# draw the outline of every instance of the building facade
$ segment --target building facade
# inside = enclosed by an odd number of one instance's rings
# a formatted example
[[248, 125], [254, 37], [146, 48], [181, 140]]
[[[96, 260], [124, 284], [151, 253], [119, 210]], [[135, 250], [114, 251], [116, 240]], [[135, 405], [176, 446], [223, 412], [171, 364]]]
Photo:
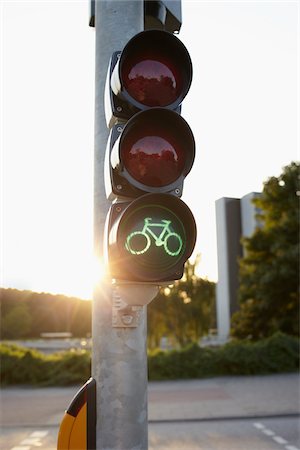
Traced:
[[217, 239], [218, 269], [218, 280], [216, 294], [217, 306], [216, 304], [217, 318], [218, 338], [220, 342], [224, 342], [228, 340], [230, 329], [231, 316], [238, 308], [239, 265], [238, 261], [243, 255], [243, 248], [241, 241], [241, 237], [250, 237], [253, 233], [258, 225], [255, 215], [259, 212], [252, 201], [255, 198], [261, 194], [253, 192], [244, 196], [240, 199], [236, 198], [222, 198], [216, 201], [216, 217]]

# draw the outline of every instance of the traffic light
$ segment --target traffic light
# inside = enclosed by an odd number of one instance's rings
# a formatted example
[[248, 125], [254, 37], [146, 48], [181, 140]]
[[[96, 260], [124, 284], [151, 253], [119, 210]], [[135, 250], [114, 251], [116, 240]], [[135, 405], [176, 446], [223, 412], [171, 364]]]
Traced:
[[127, 122], [126, 126], [119, 125], [113, 127], [107, 151], [105, 181], [107, 197], [112, 199], [116, 196], [134, 198], [149, 192], [154, 193], [171, 193], [181, 197], [184, 179], [191, 169], [194, 161], [195, 153], [195, 144], [192, 132], [186, 121], [174, 111], [163, 108], [152, 108], [136, 114]]
[[190, 87], [192, 76], [192, 66], [189, 54], [180, 40], [170, 33], [160, 30], [150, 30], [139, 33], [129, 41], [122, 52], [114, 52], [108, 70], [106, 90], [106, 116], [107, 124], [111, 129], [106, 152], [105, 173], [105, 184], [107, 197], [114, 201], [109, 212], [106, 225], [106, 244], [109, 267], [112, 278], [123, 281], [153, 283], [173, 281], [182, 277], [185, 262], [193, 252], [196, 239], [196, 226], [194, 218], [188, 206], [179, 198], [182, 194], [184, 179], [191, 170], [195, 156], [195, 141], [190, 127], [180, 114], [182, 102]]
[[148, 30], [137, 34], [129, 41], [122, 52], [113, 52], [108, 72], [105, 102], [106, 119], [109, 126], [118, 121], [124, 121], [139, 111], [154, 107], [162, 107], [174, 110], [178, 108], [189, 90], [192, 78], [192, 63], [188, 52], [182, 42], [171, 33], [160, 30]]
[[117, 279], [131, 281], [158, 282], [171, 281], [182, 277], [184, 264], [194, 249], [196, 233], [196, 226], [192, 213], [185, 203], [176, 197], [168, 194], [147, 194], [132, 201], [113, 204], [110, 212], [108, 224], [108, 253], [110, 269], [112, 276]]

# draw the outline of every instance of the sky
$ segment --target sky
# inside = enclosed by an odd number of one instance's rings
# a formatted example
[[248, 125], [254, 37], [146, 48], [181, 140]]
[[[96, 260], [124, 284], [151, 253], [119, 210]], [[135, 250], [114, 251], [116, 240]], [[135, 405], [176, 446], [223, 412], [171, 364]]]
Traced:
[[[95, 30], [88, 26], [89, 14], [88, 1], [27, 1], [1, 0], [1, 7], [1, 213], [1, 286], [64, 294], [90, 298], [97, 272], [93, 255], [93, 201]], [[215, 211], [215, 201], [222, 197], [241, 197], [253, 191], [260, 192], [269, 176], [279, 176], [283, 167], [299, 157], [299, 1], [218, 1], [182, 0], [183, 22], [179, 37], [188, 49], [193, 63], [193, 79], [191, 88], [182, 106], [182, 114], [193, 131], [196, 143], [196, 156], [193, 168], [185, 181], [182, 199], [188, 204], [196, 219], [198, 235], [194, 255], [201, 253], [198, 275], [217, 281], [217, 257]]]

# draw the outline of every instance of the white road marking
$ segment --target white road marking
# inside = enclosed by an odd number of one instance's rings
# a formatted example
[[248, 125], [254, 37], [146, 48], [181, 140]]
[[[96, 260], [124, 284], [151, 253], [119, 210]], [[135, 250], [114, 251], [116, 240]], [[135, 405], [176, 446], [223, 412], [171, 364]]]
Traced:
[[288, 441], [279, 436], [278, 436], [271, 430], [267, 428], [266, 427], [264, 424], [258, 422], [254, 422], [253, 425], [254, 427], [258, 429], [263, 433], [268, 436], [270, 436], [273, 440], [279, 444], [286, 445], [285, 446], [285, 450], [300, 450], [299, 448], [292, 445], [287, 445], [285, 444], [288, 444]]
[[24, 445], [26, 445], [40, 447], [42, 444], [40, 440], [40, 438], [33, 437], [29, 437], [20, 442], [21, 446]]
[[287, 441], [281, 437], [279, 436], [272, 436], [272, 439], [276, 441], [277, 443], [282, 444], [288, 444], [288, 441]]
[[48, 431], [36, 431], [32, 433], [31, 432], [30, 436], [33, 437], [43, 438], [44, 437], [50, 432]]
[[30, 446], [19, 446], [11, 448], [11, 450], [30, 450]]
[[9, 450], [31, 450], [33, 446], [34, 447], [40, 447], [43, 445], [40, 438], [44, 438], [48, 433], [48, 431], [44, 430], [38, 430], [33, 432], [32, 432], [28, 438], [26, 438], [20, 442], [19, 446], [15, 446]]
[[273, 431], [266, 428], [261, 430], [263, 431], [262, 432], [267, 435], [270, 436], [274, 436], [275, 434]]

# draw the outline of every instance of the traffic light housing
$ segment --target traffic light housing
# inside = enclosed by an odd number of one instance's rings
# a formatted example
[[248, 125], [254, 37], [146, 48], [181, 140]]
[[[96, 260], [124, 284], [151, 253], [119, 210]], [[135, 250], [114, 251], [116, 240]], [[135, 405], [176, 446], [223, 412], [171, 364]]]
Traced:
[[144, 29], [163, 29], [172, 33], [179, 32], [182, 24], [181, 4], [181, 0], [144, 0]]
[[116, 279], [140, 282], [162, 282], [180, 279], [183, 274], [184, 263], [191, 255], [194, 248], [196, 236], [196, 226], [194, 218], [190, 210], [184, 202], [174, 196], [166, 194], [147, 194], [129, 202], [117, 203], [113, 205], [110, 212], [108, 224], [108, 256], [111, 272]]
[[195, 153], [195, 143], [192, 131], [186, 121], [178, 114], [171, 110], [163, 108], [153, 108], [138, 113], [131, 118], [125, 126], [114, 126], [110, 138], [106, 155], [105, 182], [107, 197], [112, 199], [116, 196], [134, 198], [147, 193], [170, 193], [181, 197], [184, 179], [191, 169], [194, 161]]
[[107, 75], [107, 84], [105, 92], [105, 108], [107, 125], [111, 126], [118, 121], [125, 121], [139, 111], [154, 107], [162, 107], [180, 111], [180, 105], [189, 90], [192, 78], [192, 63], [188, 52], [182, 42], [171, 33], [160, 30], [148, 30], [137, 34], [127, 43], [122, 52], [113, 52]]
[[190, 57], [185, 47], [180, 40], [170, 33], [160, 30], [149, 30], [137, 34], [126, 44], [122, 52], [114, 52], [109, 65], [105, 92], [106, 116], [107, 125], [111, 130], [106, 150], [105, 173], [105, 183], [107, 198], [114, 201], [107, 217], [105, 237], [106, 241], [106, 251], [111, 277], [122, 282], [143, 283], [154, 283], [171, 282], [182, 277], [185, 263], [193, 251], [196, 239], [196, 225], [193, 215], [187, 205], [179, 198], [182, 194], [184, 179], [191, 170], [195, 156], [195, 143], [192, 131], [181, 115], [181, 104], [190, 87], [192, 76], [192, 65]]

